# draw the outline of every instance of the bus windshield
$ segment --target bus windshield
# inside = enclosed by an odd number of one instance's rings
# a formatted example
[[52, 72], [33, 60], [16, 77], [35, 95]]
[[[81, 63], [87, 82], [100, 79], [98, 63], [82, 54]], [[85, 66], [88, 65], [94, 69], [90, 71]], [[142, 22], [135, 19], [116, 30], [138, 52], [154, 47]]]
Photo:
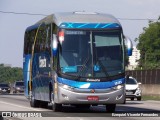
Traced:
[[89, 31], [85, 30], [81, 31], [71, 30], [64, 30], [64, 40], [65, 41], [61, 42], [59, 53], [59, 61], [60, 65], [59, 66], [60, 72], [66, 75], [70, 75], [80, 77], [87, 77], [85, 78], [92, 77], [97, 78], [114, 76], [119, 74], [124, 73], [124, 54], [122, 38], [122, 34], [120, 30], [114, 31]]

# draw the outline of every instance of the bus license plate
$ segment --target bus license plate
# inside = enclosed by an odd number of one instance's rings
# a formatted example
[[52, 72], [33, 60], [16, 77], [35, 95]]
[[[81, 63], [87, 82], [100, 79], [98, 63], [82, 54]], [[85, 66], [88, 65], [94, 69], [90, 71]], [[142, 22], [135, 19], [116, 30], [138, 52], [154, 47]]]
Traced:
[[97, 96], [88, 96], [87, 99], [89, 101], [98, 101], [99, 99], [99, 97]]
[[134, 93], [132, 92], [126, 92], [126, 95], [132, 95]]

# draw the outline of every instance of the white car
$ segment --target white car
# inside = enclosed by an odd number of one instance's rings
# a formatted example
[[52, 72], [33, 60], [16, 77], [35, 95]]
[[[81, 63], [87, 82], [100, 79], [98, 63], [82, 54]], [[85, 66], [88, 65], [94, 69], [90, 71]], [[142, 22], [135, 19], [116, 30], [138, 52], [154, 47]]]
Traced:
[[141, 100], [142, 91], [139, 86], [141, 83], [138, 83], [136, 79], [132, 77], [129, 77], [129, 79], [126, 79], [126, 98], [131, 98], [129, 99], [134, 100], [134, 98], [137, 98], [138, 101], [142, 101]]

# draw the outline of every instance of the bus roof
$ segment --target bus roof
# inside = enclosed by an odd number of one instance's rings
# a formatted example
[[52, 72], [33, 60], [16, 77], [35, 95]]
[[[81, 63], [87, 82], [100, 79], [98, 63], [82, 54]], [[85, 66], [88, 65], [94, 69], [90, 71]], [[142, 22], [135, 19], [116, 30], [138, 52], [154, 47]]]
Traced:
[[113, 16], [109, 14], [90, 12], [64, 12], [62, 13], [56, 13], [52, 14], [37, 22], [35, 25], [45, 23], [45, 24], [54, 23], [61, 28], [100, 28], [117, 27], [121, 27], [121, 25], [119, 21]]

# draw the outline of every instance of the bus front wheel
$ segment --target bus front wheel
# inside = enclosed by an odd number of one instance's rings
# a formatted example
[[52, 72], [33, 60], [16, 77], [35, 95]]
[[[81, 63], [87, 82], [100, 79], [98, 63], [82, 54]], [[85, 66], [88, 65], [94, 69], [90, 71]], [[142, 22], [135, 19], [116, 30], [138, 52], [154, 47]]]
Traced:
[[115, 112], [116, 106], [116, 104], [106, 104], [106, 110], [108, 113], [112, 113]]
[[52, 108], [54, 112], [57, 112], [62, 110], [62, 104], [52, 103]]
[[55, 103], [54, 99], [54, 95], [52, 91], [51, 90], [50, 88], [50, 99], [52, 106], [52, 110], [55, 112], [61, 111], [62, 109], [62, 104]]

